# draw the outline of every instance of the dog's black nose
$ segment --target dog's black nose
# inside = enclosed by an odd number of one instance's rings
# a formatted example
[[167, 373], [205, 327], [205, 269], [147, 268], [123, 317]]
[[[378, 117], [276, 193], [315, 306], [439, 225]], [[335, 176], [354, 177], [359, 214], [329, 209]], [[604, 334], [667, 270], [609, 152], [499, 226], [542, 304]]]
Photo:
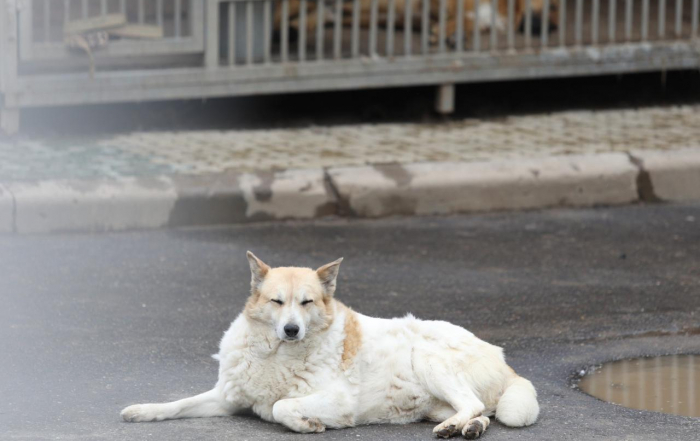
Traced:
[[298, 326], [294, 324], [288, 324], [284, 326], [284, 330], [285, 334], [289, 337], [296, 337], [298, 334], [299, 330], [299, 326]]

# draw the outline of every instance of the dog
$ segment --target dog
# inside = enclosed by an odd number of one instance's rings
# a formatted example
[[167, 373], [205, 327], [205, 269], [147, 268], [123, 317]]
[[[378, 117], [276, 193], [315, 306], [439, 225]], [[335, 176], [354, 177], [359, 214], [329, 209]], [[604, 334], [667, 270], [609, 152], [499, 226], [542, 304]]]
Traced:
[[423, 321], [410, 316], [392, 319], [374, 318], [357, 313], [334, 298], [341, 258], [317, 269], [290, 267], [272, 268], [248, 251], [251, 274], [251, 292], [244, 309], [223, 336], [217, 358], [220, 362], [218, 381], [212, 390], [193, 397], [162, 404], [141, 404], [127, 407], [120, 414], [126, 422], [140, 422], [182, 418], [228, 416], [242, 409], [251, 409], [264, 420], [279, 423], [296, 432], [311, 433], [375, 423], [407, 423], [425, 420], [440, 422], [432, 431], [439, 437], [446, 438], [460, 434], [470, 439], [479, 438], [488, 427], [491, 415], [507, 426], [520, 427], [535, 424], [539, 411], [536, 391], [531, 382], [519, 376], [507, 365], [501, 348], [482, 341], [465, 329], [443, 321]]
[[[531, 9], [532, 11], [531, 26], [533, 34], [539, 35], [545, 22], [548, 24], [548, 32], [556, 30], [559, 25], [559, 0], [549, 0], [549, 9], [548, 14], [545, 10], [545, 0], [530, 0]], [[517, 0], [516, 5], [516, 21], [515, 19], [516, 28], [523, 32], [525, 31], [525, 20], [527, 0]]]
[[[509, 0], [497, 0], [495, 11], [491, 0], [479, 0], [477, 8], [474, 0], [464, 0], [464, 8], [463, 26], [465, 39], [471, 37], [478, 17], [479, 32], [489, 32], [493, 23], [497, 32], [506, 32], [509, 18]], [[558, 26], [559, 16], [558, 12], [559, 0], [550, 0], [548, 6], [549, 10], [545, 12], [545, 0], [530, 0], [531, 18], [531, 30], [534, 35], [539, 35], [544, 22], [548, 22], [548, 32], [555, 30]], [[453, 1], [448, 0], [447, 5], [446, 35], [451, 44], [454, 44], [458, 23], [457, 4], [459, 0]], [[524, 33], [528, 0], [516, 0], [513, 4], [514, 28]], [[439, 30], [439, 15], [433, 14], [432, 20], [433, 24], [432, 28], [433, 40], [437, 41], [435, 36]], [[431, 0], [432, 4], [431, 11], [439, 11], [439, 0]]]
[[[463, 20], [463, 36], [470, 39], [477, 21], [480, 32], [488, 32], [493, 24], [498, 32], [506, 32], [509, 15], [509, 0], [497, 0], [495, 11], [491, 0], [462, 0], [464, 13]], [[548, 22], [548, 32], [557, 29], [559, 20], [559, 0], [550, 0], [548, 14], [545, 10], [545, 0], [529, 0], [531, 11], [531, 29], [534, 35], [539, 35], [544, 22]], [[394, 25], [400, 28], [405, 26], [406, 8], [411, 8], [409, 15], [413, 30], [421, 29], [423, 0], [393, 0], [394, 11]], [[388, 12], [391, 0], [359, 0], [359, 27], [366, 29], [371, 26], [372, 8], [373, 2], [377, 2], [377, 26], [383, 28], [388, 25]], [[319, 17], [317, 2], [310, 0], [306, 1], [306, 30], [308, 42], [315, 34], [319, 19], [323, 22], [322, 26], [333, 23], [335, 11], [332, 2], [326, 5], [323, 16]], [[450, 43], [454, 45], [458, 23], [457, 4], [459, 0], [446, 0], [445, 5], [446, 28], [444, 33]], [[441, 0], [430, 0], [428, 17], [430, 22], [432, 44], [438, 43]], [[524, 32], [528, 0], [513, 0], [514, 29]], [[299, 33], [301, 11], [302, 7], [300, 0], [289, 0], [288, 5], [289, 27], [294, 33]], [[342, 7], [343, 26], [348, 27], [353, 24], [354, 2], [345, 0]], [[277, 33], [281, 29], [282, 15], [282, 7], [275, 8], [274, 27]]]

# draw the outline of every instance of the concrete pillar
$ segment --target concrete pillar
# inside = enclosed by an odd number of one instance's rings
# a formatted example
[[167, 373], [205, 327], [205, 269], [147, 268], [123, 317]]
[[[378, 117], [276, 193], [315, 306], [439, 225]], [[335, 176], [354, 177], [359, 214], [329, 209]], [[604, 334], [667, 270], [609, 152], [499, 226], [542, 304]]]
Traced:
[[437, 87], [436, 100], [436, 112], [445, 115], [453, 113], [455, 109], [455, 84], [442, 84]]

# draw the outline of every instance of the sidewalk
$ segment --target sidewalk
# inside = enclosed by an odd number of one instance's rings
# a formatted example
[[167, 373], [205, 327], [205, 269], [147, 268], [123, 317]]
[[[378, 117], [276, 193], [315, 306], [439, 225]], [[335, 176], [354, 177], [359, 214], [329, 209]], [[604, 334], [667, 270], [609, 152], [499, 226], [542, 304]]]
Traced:
[[587, 206], [631, 203], [637, 201], [680, 201], [700, 199], [700, 105], [620, 111], [572, 112], [491, 120], [471, 120], [442, 124], [405, 124], [357, 125], [280, 130], [149, 132], [93, 138], [23, 139], [0, 141], [0, 232], [98, 231], [246, 222], [250, 221], [343, 215], [375, 217], [399, 214], [436, 214], [561, 206]]

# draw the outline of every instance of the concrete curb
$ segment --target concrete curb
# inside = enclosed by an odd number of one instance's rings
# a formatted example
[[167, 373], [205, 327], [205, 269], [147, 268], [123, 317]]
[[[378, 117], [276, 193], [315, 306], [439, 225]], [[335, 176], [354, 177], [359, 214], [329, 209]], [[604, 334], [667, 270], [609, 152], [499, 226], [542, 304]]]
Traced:
[[680, 202], [700, 200], [700, 149], [685, 149], [669, 152], [654, 151], [650, 152], [631, 152], [631, 158], [641, 170], [640, 191], [644, 192], [644, 198], [648, 200], [655, 200]]
[[0, 184], [0, 233], [8, 233], [13, 232], [14, 202], [13, 197], [6, 187]]
[[526, 209], [556, 206], [589, 206], [599, 204], [613, 205], [632, 202], [638, 199], [636, 181], [638, 170], [624, 154], [611, 153], [592, 156], [569, 156], [513, 161], [474, 163], [434, 163], [365, 167], [359, 170], [355, 168], [340, 168], [328, 171], [340, 197], [354, 214], [365, 217], [377, 217], [395, 214], [442, 214], [512, 209]]
[[164, 227], [177, 196], [169, 179], [161, 178], [137, 179], [128, 179], [97, 181], [44, 181], [33, 183], [13, 183], [5, 186], [14, 197], [13, 231], [17, 233], [38, 233], [72, 231], [105, 231]]
[[309, 219], [336, 213], [335, 197], [326, 184], [323, 170], [319, 169], [313, 170], [289, 170], [276, 172], [244, 173], [231, 172], [198, 176], [180, 176], [170, 178], [177, 195], [175, 203], [165, 222], [165, 226], [184, 226], [241, 223], [255, 221], [289, 219]]
[[[226, 224], [265, 220], [296, 219], [308, 219], [335, 213], [335, 198], [326, 183], [324, 171], [320, 169], [256, 173], [225, 173], [196, 176], [169, 176], [89, 181], [66, 180], [7, 184], [0, 188], [6, 190], [0, 197], [0, 231], [22, 233], [40, 233], [82, 231], [96, 232], [198, 225]], [[9, 217], [9, 227], [3, 228]]]
[[184, 226], [242, 223], [264, 220], [309, 219], [332, 215], [367, 217], [462, 213], [499, 210], [542, 208], [560, 206], [577, 207], [624, 204], [639, 201], [679, 201], [700, 200], [700, 148], [671, 152], [609, 153], [581, 156], [563, 156], [493, 162], [395, 164], [253, 173], [230, 172], [195, 176], [169, 176], [93, 181], [50, 181], [0, 184], [0, 233], [43, 233], [73, 231], [99, 232]]

